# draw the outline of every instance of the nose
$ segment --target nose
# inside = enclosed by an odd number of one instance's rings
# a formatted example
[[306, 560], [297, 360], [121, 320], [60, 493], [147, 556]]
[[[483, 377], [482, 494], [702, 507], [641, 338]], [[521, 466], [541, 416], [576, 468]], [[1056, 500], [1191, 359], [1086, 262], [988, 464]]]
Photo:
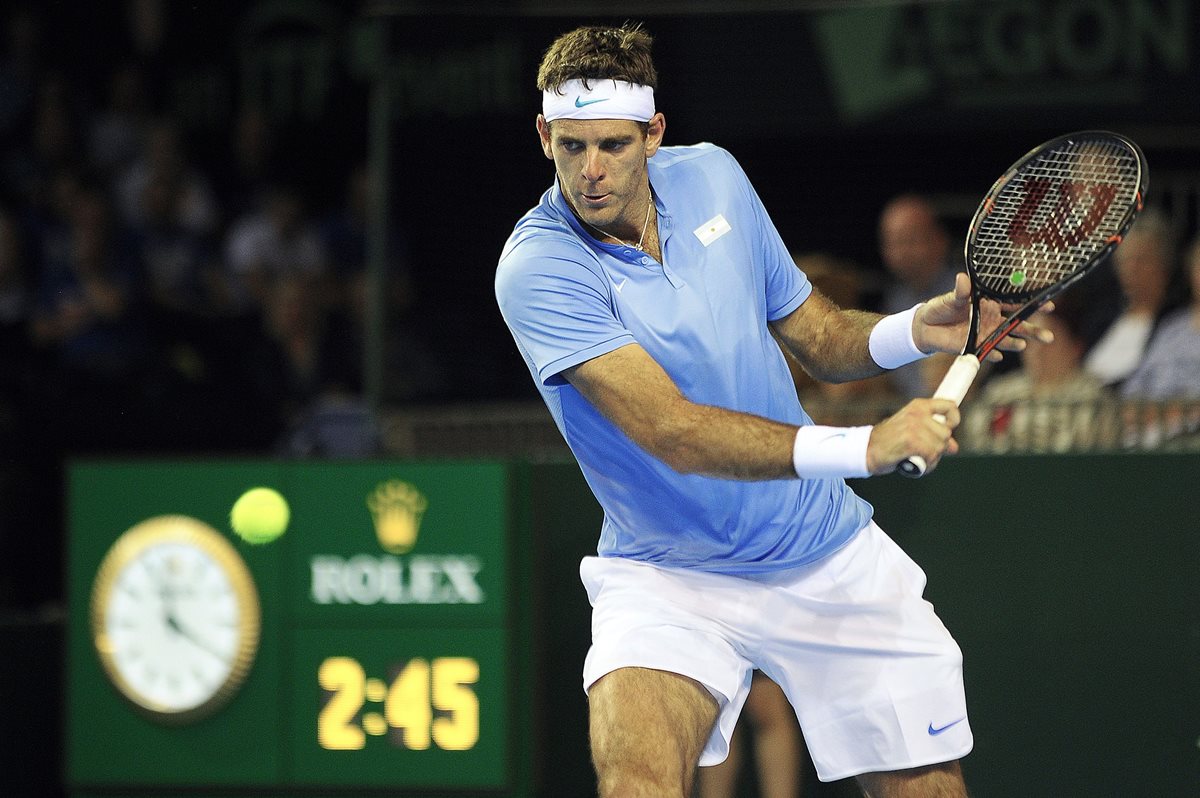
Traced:
[[605, 175], [605, 169], [602, 160], [601, 152], [599, 148], [588, 148], [583, 160], [582, 171], [582, 176], [589, 182], [594, 183], [600, 181]]

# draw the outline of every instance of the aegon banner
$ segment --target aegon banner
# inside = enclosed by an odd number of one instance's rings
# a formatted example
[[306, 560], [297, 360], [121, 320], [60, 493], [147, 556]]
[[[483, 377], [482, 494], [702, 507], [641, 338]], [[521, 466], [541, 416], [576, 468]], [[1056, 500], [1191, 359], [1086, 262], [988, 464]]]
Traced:
[[1057, 0], [1053, 2], [1009, 0], [1002, 2], [952, 2], [842, 10], [816, 14], [812, 19], [812, 33], [838, 114], [846, 122], [870, 121], [916, 106], [930, 106], [950, 110], [1106, 106], [1136, 106], [1157, 112], [1197, 114], [1195, 106], [1185, 108], [1182, 100], [1195, 97], [1195, 46], [1195, 10], [1187, 0]]

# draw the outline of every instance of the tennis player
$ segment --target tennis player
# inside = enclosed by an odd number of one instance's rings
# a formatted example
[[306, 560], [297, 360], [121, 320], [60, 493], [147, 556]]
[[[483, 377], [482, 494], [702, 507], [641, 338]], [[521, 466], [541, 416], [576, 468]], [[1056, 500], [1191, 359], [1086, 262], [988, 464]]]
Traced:
[[[584, 663], [592, 754], [601, 796], [689, 796], [696, 766], [721, 762], [756, 666], [781, 685], [796, 711], [821, 780], [856, 776], [871, 796], [965, 796], [958, 760], [972, 748], [958, 647], [922, 595], [926, 577], [872, 521], [872, 510], [842, 479], [886, 473], [915, 453], [933, 464], [954, 451], [958, 409], [949, 401], [918, 399], [874, 427], [834, 428], [815, 425], [801, 407], [771, 327], [813, 375], [832, 382], [867, 377], [938, 351], [958, 352], [966, 338], [970, 285], [963, 274], [955, 290], [891, 317], [839, 309], [814, 290], [792, 259], [745, 174], [728, 152], [711, 145], [664, 147], [665, 117], [657, 109], [650, 36], [638, 26], [577, 29], [553, 41], [538, 69], [544, 109], [535, 122], [542, 147], [558, 178], [516, 226], [501, 255], [496, 281], [498, 302], [531, 374], [605, 513], [597, 554], [581, 563], [581, 575], [593, 608], [593, 643]], [[995, 327], [1000, 312], [989, 306], [983, 329]]]

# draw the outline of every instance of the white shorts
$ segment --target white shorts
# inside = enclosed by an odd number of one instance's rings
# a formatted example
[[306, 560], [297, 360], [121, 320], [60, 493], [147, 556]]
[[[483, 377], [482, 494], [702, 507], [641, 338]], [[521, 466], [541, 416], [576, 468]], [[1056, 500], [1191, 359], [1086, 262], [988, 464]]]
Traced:
[[593, 608], [591, 645], [583, 671], [585, 691], [605, 674], [624, 667], [643, 667], [679, 673], [705, 685], [718, 701], [721, 714], [700, 758], [700, 765], [716, 765], [727, 757], [729, 740], [750, 688], [752, 670], [758, 668], [782, 686], [796, 712], [820, 780], [830, 781], [868, 772], [890, 771], [955, 760], [972, 750], [973, 740], [966, 710], [960, 649], [922, 595], [926, 575], [873, 521], [840, 550], [812, 564], [776, 574], [734, 576], [667, 568], [619, 558], [588, 557], [581, 562], [581, 576]]

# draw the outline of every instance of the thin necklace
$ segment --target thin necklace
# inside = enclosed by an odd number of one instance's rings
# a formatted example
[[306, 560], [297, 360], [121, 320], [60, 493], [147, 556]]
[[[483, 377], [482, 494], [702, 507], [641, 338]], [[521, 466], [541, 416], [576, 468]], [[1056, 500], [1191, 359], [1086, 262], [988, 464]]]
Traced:
[[[648, 202], [646, 214], [641, 234], [637, 243], [632, 246], [639, 251], [643, 251], [643, 242], [647, 230], [651, 212], [653, 205], [652, 193], [648, 193]], [[630, 245], [627, 241], [612, 234], [604, 230], [593, 224], [587, 223], [592, 227], [607, 236], [624, 245]]]

